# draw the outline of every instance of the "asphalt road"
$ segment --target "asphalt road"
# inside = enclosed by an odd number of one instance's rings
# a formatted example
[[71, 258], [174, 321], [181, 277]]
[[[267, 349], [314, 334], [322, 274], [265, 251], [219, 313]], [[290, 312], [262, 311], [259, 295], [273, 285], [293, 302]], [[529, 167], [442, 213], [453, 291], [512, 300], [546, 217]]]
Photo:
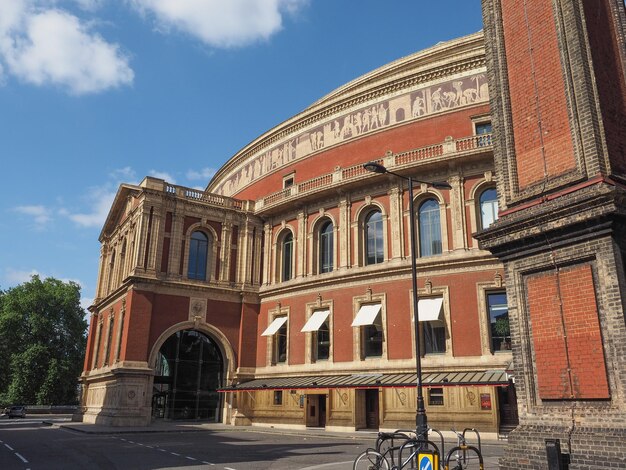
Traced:
[[[208, 430], [193, 432], [145, 432], [110, 434], [90, 434], [42, 423], [42, 419], [0, 420], [0, 469], [6, 470], [47, 469], [148, 469], [205, 468], [218, 470], [262, 470], [266, 469], [331, 470], [351, 469], [352, 462], [360, 452], [373, 445], [375, 434], [366, 434], [361, 437], [347, 434], [345, 438], [335, 435], [317, 435], [305, 436], [301, 434], [277, 431]], [[497, 469], [497, 456], [502, 455], [503, 445], [483, 445], [487, 456], [485, 469]]]

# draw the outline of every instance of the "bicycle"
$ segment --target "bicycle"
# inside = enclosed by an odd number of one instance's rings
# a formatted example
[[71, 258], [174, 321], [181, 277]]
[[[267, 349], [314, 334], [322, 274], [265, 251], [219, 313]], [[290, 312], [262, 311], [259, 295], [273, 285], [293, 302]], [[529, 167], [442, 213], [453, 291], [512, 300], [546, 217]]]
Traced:
[[[476, 461], [478, 461], [478, 470], [484, 470], [484, 465], [481, 448], [480, 435], [476, 429], [472, 428], [465, 428], [462, 433], [460, 433], [453, 429], [452, 430], [457, 436], [457, 446], [451, 448], [446, 457], [445, 460], [444, 470], [468, 470], [476, 468]], [[465, 435], [468, 430], [476, 434], [478, 442], [478, 447], [472, 445], [468, 445], [466, 439]], [[450, 462], [453, 457], [457, 465], [451, 468], [450, 467]], [[471, 456], [472, 453], [477, 455], [475, 456]]]
[[[411, 468], [417, 468], [417, 459], [424, 443], [417, 438], [414, 431], [398, 430], [391, 433], [378, 433], [376, 447], [367, 449], [357, 456], [353, 465], [353, 470], [400, 470], [406, 468], [409, 464]], [[433, 441], [425, 440], [426, 448], [432, 448], [439, 456], [439, 448]], [[442, 435], [438, 430], [429, 429], [431, 431], [438, 433], [441, 439], [441, 448], [443, 453], [444, 440]], [[403, 460], [402, 455], [407, 449], [411, 450], [410, 454], [407, 459]], [[398, 445], [398, 440], [403, 442]]]

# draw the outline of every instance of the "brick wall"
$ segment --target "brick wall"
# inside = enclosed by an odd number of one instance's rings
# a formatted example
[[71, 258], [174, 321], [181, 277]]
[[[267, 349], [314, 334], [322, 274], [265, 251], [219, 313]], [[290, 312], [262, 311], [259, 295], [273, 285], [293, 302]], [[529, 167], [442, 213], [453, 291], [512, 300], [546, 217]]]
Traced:
[[531, 320], [539, 396], [542, 400], [557, 399], [606, 399], [610, 398], [600, 329], [591, 266], [587, 264], [560, 270], [558, 274], [553, 271], [532, 276], [527, 279], [528, 306]]
[[[502, 2], [504, 37], [507, 49], [506, 64], [508, 68], [512, 119], [519, 187], [523, 189], [544, 179], [544, 170], [548, 177], [560, 175], [576, 167], [570, 131], [564, 82], [562, 74], [555, 21], [551, 9], [546, 8], [545, 0], [507, 0]], [[532, 44], [532, 54], [529, 49], [529, 40]], [[538, 124], [541, 117], [541, 128]]]
[[617, 31], [613, 18], [614, 11], [610, 1], [585, 0], [583, 4], [592, 56], [594, 72], [598, 89], [607, 146], [613, 172], [623, 175], [626, 173], [626, 125], [626, 78], [624, 74], [625, 65], [622, 58], [624, 32]]

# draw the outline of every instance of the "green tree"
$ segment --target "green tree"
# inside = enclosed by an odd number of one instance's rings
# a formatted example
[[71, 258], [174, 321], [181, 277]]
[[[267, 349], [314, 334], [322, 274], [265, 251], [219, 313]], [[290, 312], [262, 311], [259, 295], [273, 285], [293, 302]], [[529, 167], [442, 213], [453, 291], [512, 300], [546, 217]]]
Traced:
[[86, 329], [85, 312], [80, 305], [80, 287], [77, 283], [48, 278], [42, 281], [38, 276], [32, 276], [30, 281], [0, 293], [0, 368], [0, 403], [18, 403], [46, 405], [72, 403], [76, 401], [77, 380], [82, 369], [86, 340]]

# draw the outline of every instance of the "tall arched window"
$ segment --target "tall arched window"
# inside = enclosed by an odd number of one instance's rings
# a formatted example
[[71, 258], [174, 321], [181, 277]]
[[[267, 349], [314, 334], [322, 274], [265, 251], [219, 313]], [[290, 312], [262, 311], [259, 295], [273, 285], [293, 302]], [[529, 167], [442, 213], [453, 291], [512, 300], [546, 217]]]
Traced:
[[333, 223], [329, 221], [323, 224], [320, 230], [319, 237], [319, 273], [325, 273], [333, 271]]
[[291, 232], [288, 232], [283, 239], [281, 248], [282, 256], [282, 272], [281, 277], [282, 281], [286, 281], [292, 279], [293, 275], [293, 236]]
[[206, 280], [206, 274], [208, 250], [208, 236], [199, 230], [192, 233], [190, 242], [189, 251], [188, 274], [188, 279]]
[[442, 242], [440, 218], [440, 210], [438, 202], [433, 199], [428, 199], [421, 204], [418, 211], [418, 216], [420, 240], [420, 255], [424, 257], [440, 254], [442, 253]]
[[365, 223], [365, 230], [366, 252], [365, 261], [367, 265], [380, 263], [384, 261], [383, 225], [382, 215], [380, 211], [376, 210], [371, 212], [367, 217]]
[[498, 219], [498, 205], [496, 189], [493, 187], [482, 192], [479, 199], [480, 203], [480, 214], [481, 228], [485, 229]]

